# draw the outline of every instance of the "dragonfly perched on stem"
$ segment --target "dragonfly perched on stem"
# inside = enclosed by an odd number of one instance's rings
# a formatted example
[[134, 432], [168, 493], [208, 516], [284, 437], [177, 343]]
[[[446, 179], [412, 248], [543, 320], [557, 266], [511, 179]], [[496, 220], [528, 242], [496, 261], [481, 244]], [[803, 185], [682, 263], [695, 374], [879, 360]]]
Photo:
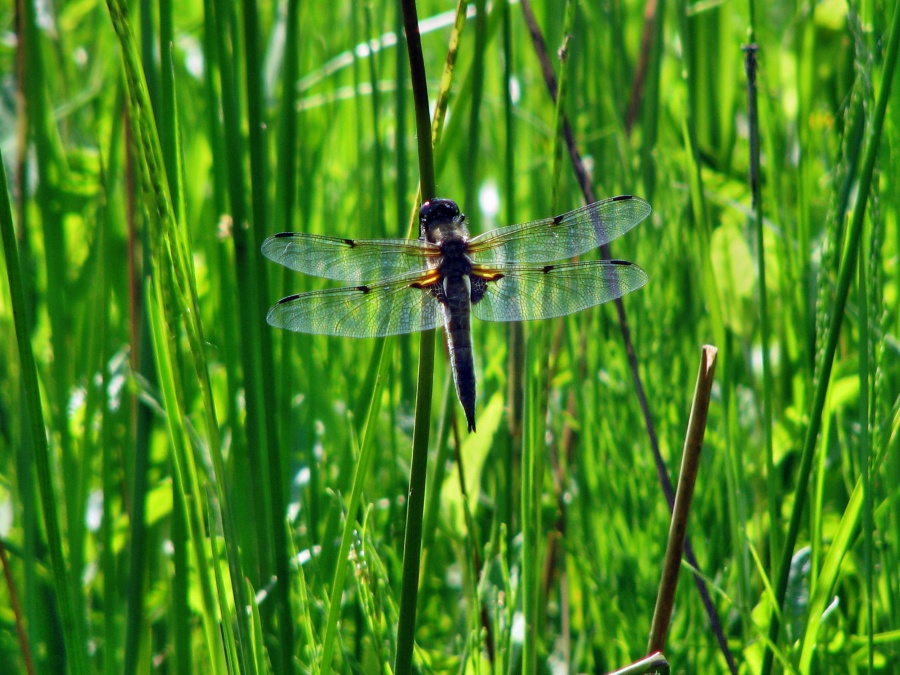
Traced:
[[648, 276], [638, 265], [622, 260], [599, 260], [580, 262], [557, 262], [595, 249], [631, 230], [651, 213], [650, 204], [638, 197], [627, 195], [605, 199], [555, 217], [504, 227], [470, 238], [466, 218], [451, 199], [433, 199], [424, 203], [419, 211], [420, 239], [349, 239], [300, 233], [280, 233], [265, 239], [261, 252], [273, 261], [305, 274], [357, 284], [297, 294], [283, 298], [268, 311], [267, 320], [270, 325], [298, 332], [356, 338], [379, 337], [416, 332], [444, 325], [457, 394], [466, 416], [469, 432], [475, 431], [476, 384], [471, 335], [471, 315], [487, 321], [523, 321], [560, 317], [622, 296], [647, 284]]

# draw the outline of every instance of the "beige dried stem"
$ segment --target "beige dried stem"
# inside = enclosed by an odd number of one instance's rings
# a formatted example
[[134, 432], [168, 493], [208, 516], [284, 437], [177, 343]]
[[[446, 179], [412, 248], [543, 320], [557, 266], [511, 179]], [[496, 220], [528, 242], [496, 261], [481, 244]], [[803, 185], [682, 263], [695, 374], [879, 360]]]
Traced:
[[661, 578], [648, 645], [648, 654], [663, 650], [671, 617], [687, 529], [688, 518], [698, 470], [701, 451], [706, 425], [717, 352], [715, 347], [706, 344], [702, 349], [700, 365], [684, 447], [674, 506]]

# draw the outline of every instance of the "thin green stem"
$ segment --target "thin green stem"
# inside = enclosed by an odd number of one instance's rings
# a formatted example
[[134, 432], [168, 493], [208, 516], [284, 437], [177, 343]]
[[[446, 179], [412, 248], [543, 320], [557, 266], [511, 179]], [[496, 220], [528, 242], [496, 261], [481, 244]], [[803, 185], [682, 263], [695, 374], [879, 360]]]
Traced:
[[[810, 413], [810, 420], [804, 442], [796, 484], [797, 488], [790, 520], [782, 551], [776, 588], [776, 610], [783, 607], [792, 557], [799, 532], [807, 495], [807, 489], [832, 368], [850, 286], [855, 270], [863, 224], [882, 133], [886, 109], [890, 94], [900, 38], [900, 2], [895, 3], [890, 35], [884, 61], [884, 68], [861, 173], [857, 199], [847, 237], [847, 243], [840, 269], [836, 294], [821, 361], [821, 368]], [[773, 608], [768, 636], [771, 644], [777, 643], [780, 626], [777, 613]], [[774, 654], [771, 648], [767, 647], [761, 672], [767, 675], [771, 672]]]
[[[522, 492], [521, 496], [523, 533], [522, 567], [523, 571], [523, 610], [525, 625], [522, 662], [522, 673], [534, 673], [538, 671], [537, 657], [540, 644], [542, 609], [543, 530], [542, 525], [542, 502], [546, 456], [546, 428], [549, 380], [550, 339], [551, 333], [549, 326], [541, 325], [528, 332], [526, 349], [528, 356], [526, 363], [530, 364], [526, 382], [526, 401], [522, 453]], [[565, 95], [567, 79], [568, 41], [574, 24], [575, 2], [566, 1], [557, 90], [555, 98], [551, 174], [551, 211], [558, 212], [564, 143], [563, 128], [565, 121]]]
[[[249, 626], [244, 608], [248, 605], [244, 593], [243, 574], [239, 557], [233, 511], [230, 507], [230, 494], [225, 488], [227, 481], [219, 429], [205, 351], [206, 343], [200, 321], [198, 294], [191, 261], [187, 233], [180, 227], [172, 202], [156, 124], [152, 115], [143, 71], [140, 66], [125, 5], [119, 0], [109, 0], [108, 7], [121, 50], [128, 95], [128, 110], [139, 156], [139, 165], [145, 205], [155, 229], [150, 239], [155, 286], [162, 287], [161, 275], [165, 276], [166, 286], [171, 288], [169, 303], [165, 308], [170, 334], [179, 333], [174, 317], [183, 319], [183, 328], [190, 348], [191, 362], [199, 389], [207, 442], [216, 478], [216, 508], [224, 529], [226, 547], [236, 620], [242, 637], [241, 646], [248, 646]], [[245, 670], [250, 661], [242, 648], [240, 657]], [[183, 392], [176, 390], [173, 400], [183, 405], [180, 397]], [[171, 369], [178, 369], [178, 363], [171, 363]], [[195, 512], [200, 508], [195, 503], [191, 510]]]
[[863, 531], [864, 537], [863, 568], [866, 590], [865, 594], [867, 645], [867, 672], [871, 674], [874, 666], [874, 648], [873, 639], [875, 627], [872, 611], [874, 598], [873, 579], [873, 536], [871, 515], [873, 511], [870, 470], [871, 464], [870, 428], [869, 424], [870, 384], [870, 357], [869, 304], [865, 247], [861, 245], [859, 249], [858, 262], [859, 354], [858, 374], [859, 380], [859, 421], [860, 433], [858, 453], [858, 469], [862, 486], [865, 518]]
[[[298, 78], [299, 62], [299, 0], [287, 0], [284, 75], [282, 85], [281, 125], [279, 129], [278, 178], [278, 191], [281, 198], [276, 208], [276, 216], [281, 224], [280, 231], [291, 229], [292, 215], [297, 196], [296, 191], [297, 169], [297, 115], [295, 110], [294, 87]], [[280, 489], [272, 496], [273, 508], [276, 515], [274, 526], [275, 572], [279, 580], [279, 619], [281, 659], [286, 670], [292, 658], [294, 638], [293, 628], [294, 620], [289, 600], [291, 583], [288, 553], [288, 539], [284, 521], [285, 499], [280, 486], [284, 484], [281, 468], [282, 446], [278, 441], [278, 430], [273, 423], [269, 428], [270, 467]], [[276, 416], [271, 412], [277, 409], [281, 420], [289, 420], [288, 392], [286, 387], [280, 391], [272, 377], [264, 389], [265, 407], [272, 419]], [[271, 352], [272, 341], [271, 336], [265, 343]], [[260, 284], [263, 290], [268, 290], [268, 284]], [[285, 368], [284, 373], [290, 373], [290, 369]]]
[[322, 646], [321, 671], [322, 675], [329, 675], [333, 666], [333, 653], [339, 621], [350, 546], [354, 539], [353, 532], [356, 527], [356, 518], [362, 498], [362, 492], [374, 452], [374, 430], [379, 414], [384, 384], [383, 363], [390, 362], [390, 355], [393, 345], [393, 338], [378, 341], [372, 361], [376, 374], [364, 427], [358, 460], [356, 464], [350, 498], [347, 504], [340, 549], [337, 558]]
[[[397, 650], [394, 670], [397, 675], [406, 675], [412, 671], [412, 659], [414, 646], [421, 547], [422, 522], [424, 507], [428, 443], [430, 434], [435, 343], [435, 330], [423, 331], [420, 337], [416, 406], [404, 546], [400, 605], [397, 635]], [[435, 196], [434, 160], [426, 78], [415, 0], [401, 0], [412, 87], [418, 145], [421, 195], [424, 201]]]
[[[244, 376], [249, 405], [256, 404], [255, 414], [259, 417], [256, 437], [249, 438], [249, 448], [258, 445], [260, 456], [259, 473], [263, 480], [253, 481], [252, 488], [260, 493], [256, 501], [263, 506], [264, 524], [261, 549], [259, 556], [263, 583], [273, 572], [278, 581], [273, 591], [278, 617], [278, 652], [272, 654], [274, 670], [286, 670], [291, 662], [293, 650], [293, 623], [289, 597], [290, 577], [284, 521], [286, 511], [281, 449], [278, 443], [274, 411], [278, 408], [274, 398], [274, 360], [271, 334], [264, 321], [268, 290], [266, 267], [258, 249], [263, 239], [262, 226], [267, 222], [268, 184], [268, 147], [262, 78], [262, 61], [259, 43], [259, 13], [256, 0], [243, 0], [244, 69], [247, 98], [251, 187], [252, 191], [252, 218], [247, 222], [247, 259], [236, 256], [237, 274], [240, 279], [240, 268], [246, 266], [249, 272], [248, 279], [257, 295], [247, 307], [240, 307], [246, 313], [244, 330], [254, 336], [241, 342], [258, 344], [257, 360], [248, 372], [245, 358]], [[271, 620], [272, 615], [267, 604], [262, 615]]]
[[480, 120], [484, 90], [484, 65], [487, 34], [486, 0], [476, 0], [474, 4], [476, 13], [474, 25], [475, 39], [471, 77], [472, 81], [468, 120], [468, 142], [464, 192], [464, 213], [474, 213], [477, 203], [477, 188], [480, 177], [479, 162], [481, 147], [481, 127]]
[[767, 504], [769, 513], [771, 562], [774, 569], [776, 552], [779, 548], [779, 531], [778, 527], [780, 499], [775, 464], [772, 435], [773, 419], [773, 381], [771, 369], [769, 316], [766, 279], [765, 248], [760, 168], [759, 122], [757, 99], [757, 48], [755, 44], [744, 47], [747, 81], [750, 169], [749, 173], [757, 251], [757, 284], [759, 307], [762, 368], [763, 430], [765, 441]]
[[62, 626], [62, 631], [71, 670], [75, 673], [87, 673], [87, 642], [83, 633], [83, 623], [76, 614], [83, 610], [73, 602], [72, 591], [73, 587], [64, 554], [57, 507], [57, 496], [53, 486], [50, 455], [35, 361], [30, 338], [31, 332], [13, 221], [4, 161], [0, 152], [0, 239], [2, 239], [23, 385], [30, 438], [34, 448], [34, 461], [37, 474], [46, 538], [52, 565], [53, 580]]
[[[70, 173], [49, 95], [51, 75], [56, 72], [43, 56], [43, 31], [38, 28], [38, 6], [32, 2], [22, 2], [20, 12], [23, 68], [20, 72], [25, 103], [22, 110], [27, 121], [28, 135], [21, 138], [23, 145], [32, 139], [37, 173], [36, 203], [45, 243], [45, 272], [49, 291], [45, 299], [51, 331], [50, 340], [53, 356], [47, 388], [48, 415], [58, 446], [58, 468], [75, 482], [78, 470], [73, 453], [66, 402], [71, 393], [71, 357], [69, 285], [65, 272], [67, 243], [63, 206], [66, 182]], [[42, 407], [34, 410], [33, 394], [39, 396], [36, 378], [34, 393], [25, 388], [25, 404], [38, 473], [38, 485], [54, 573], [54, 580], [67, 648], [66, 655], [50, 654], [48, 663], [60, 666], [70, 660], [73, 671], [84, 672], [87, 667], [87, 633], [83, 608], [85, 604], [81, 584], [67, 585], [61, 581], [81, 578], [84, 537], [82, 490], [76, 486], [56, 494], [50, 475], [50, 452]], [[17, 339], [30, 340], [37, 317], [24, 315], [17, 327]], [[34, 365], [33, 353], [23, 354], [20, 341], [19, 358], [23, 365], [23, 378], [31, 376], [26, 370]], [[4, 193], [3, 218], [12, 219], [5, 178], [0, 186]], [[6, 247], [8, 260], [16, 257], [16, 269], [21, 270], [14, 236]], [[61, 538], [63, 529], [68, 533], [68, 560], [64, 557]], [[21, 302], [25, 299], [25, 278], [16, 278], [21, 290]], [[60, 517], [67, 517], [66, 527], [61, 529]], [[27, 218], [27, 209], [22, 211], [22, 219]], [[28, 311], [23, 303], [18, 311]], [[61, 509], [56, 508], [57, 500], [63, 504]]]

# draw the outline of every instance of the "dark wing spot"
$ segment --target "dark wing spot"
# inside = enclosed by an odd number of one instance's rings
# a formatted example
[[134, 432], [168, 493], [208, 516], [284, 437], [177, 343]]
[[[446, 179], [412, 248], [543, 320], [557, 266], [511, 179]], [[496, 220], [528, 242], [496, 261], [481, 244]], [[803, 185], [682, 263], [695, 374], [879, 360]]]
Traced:
[[299, 294], [295, 294], [288, 296], [279, 300], [277, 304], [282, 304], [290, 302], [300, 297]]
[[614, 259], [607, 261], [611, 264], [625, 266], [632, 266], [633, 263], [630, 262], [625, 260], [615, 259]]
[[272, 236], [275, 238], [286, 238], [293, 237], [295, 233], [289, 232], [282, 232], [274, 235]]
[[363, 285], [357, 287], [357, 291], [358, 290], [364, 294], [367, 294], [371, 290], [369, 286]]
[[542, 273], [547, 274], [557, 267], [555, 266], [557, 265], [547, 265], [542, 268]]
[[562, 214], [555, 216], [552, 221], [553, 226], [554, 225], [558, 225], [563, 220], [564, 216], [565, 215]]
[[356, 246], [357, 245], [355, 240], [351, 239], [344, 239], [344, 243], [350, 247], [352, 248]]
[[635, 198], [631, 195], [621, 195], [613, 198], [613, 201], [625, 201], [634, 199]]

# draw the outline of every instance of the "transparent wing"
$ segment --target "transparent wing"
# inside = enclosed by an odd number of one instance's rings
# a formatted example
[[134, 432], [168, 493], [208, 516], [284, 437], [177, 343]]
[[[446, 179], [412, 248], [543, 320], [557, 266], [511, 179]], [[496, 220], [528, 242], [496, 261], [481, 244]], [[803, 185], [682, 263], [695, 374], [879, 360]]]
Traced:
[[374, 279], [386, 279], [410, 272], [425, 270], [428, 266], [428, 258], [440, 254], [435, 244], [417, 240], [388, 239], [362, 240], [346, 239], [301, 233], [280, 233], [267, 238], [262, 246], [262, 252], [268, 258], [293, 270], [315, 276], [345, 281], [358, 282]]
[[485, 295], [472, 308], [474, 315], [480, 319], [490, 321], [517, 321], [543, 319], [567, 315], [614, 299], [645, 285], [649, 279], [646, 272], [634, 263], [618, 260], [602, 260], [542, 266], [501, 265], [483, 269], [476, 267], [475, 273], [486, 281]]
[[493, 230], [476, 237], [469, 242], [468, 250], [473, 261], [486, 264], [511, 263], [550, 262], [569, 258], [587, 252], [615, 239], [634, 227], [647, 217], [651, 211], [650, 205], [643, 199], [626, 195], [603, 200], [555, 217]]
[[270, 325], [298, 332], [348, 337], [378, 337], [422, 331], [436, 327], [441, 321], [438, 301], [421, 283], [425, 277], [419, 273], [412, 273], [382, 282], [368, 285], [328, 289], [289, 296], [281, 300], [268, 311], [267, 320]]

